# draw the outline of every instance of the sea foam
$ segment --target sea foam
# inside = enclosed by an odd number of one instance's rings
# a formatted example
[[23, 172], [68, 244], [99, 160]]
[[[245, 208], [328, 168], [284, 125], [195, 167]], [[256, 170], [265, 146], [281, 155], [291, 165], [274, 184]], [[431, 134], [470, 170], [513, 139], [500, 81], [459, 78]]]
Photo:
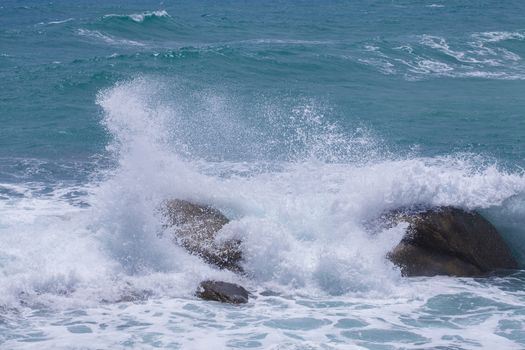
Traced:
[[[410, 156], [396, 158], [390, 154], [379, 156], [377, 139], [348, 133], [347, 145], [343, 143], [345, 133], [337, 126], [328, 122], [310, 106], [297, 107], [279, 118], [291, 118], [298, 134], [294, 139], [300, 151], [290, 160], [278, 162], [269, 167], [250, 156], [250, 161], [220, 162], [190, 157], [192, 149], [191, 138], [173, 143], [174, 125], [184, 128], [184, 123], [192, 123], [192, 116], [181, 114], [163, 102], [174, 86], [154, 79], [136, 78], [100, 92], [97, 100], [103, 111], [103, 123], [113, 138], [107, 149], [117, 161], [117, 165], [83, 188], [86, 205], [80, 206], [62, 195], [67, 189], [56, 188], [54, 194], [42, 196], [20, 188], [5, 188], [20, 193], [1, 203], [6, 214], [0, 219], [2, 275], [2, 305], [15, 307], [21, 299], [27, 304], [67, 305], [99, 303], [103, 300], [118, 300], [129, 295], [170, 296], [190, 296], [200, 280], [211, 277], [231, 281], [240, 281], [233, 273], [216, 270], [168, 241], [159, 207], [165, 199], [180, 198], [214, 206], [228, 215], [232, 221], [219, 233], [221, 237], [241, 238], [248, 286], [315, 295], [349, 295], [394, 293], [403, 283], [398, 270], [384, 256], [402, 238], [406, 227], [402, 225], [389, 229], [370, 230], [370, 223], [384, 211], [411, 205], [453, 205], [468, 209], [521, 208], [509, 200], [525, 192], [525, 178], [521, 172], [506, 172], [471, 155], [454, 155], [430, 158]], [[351, 155], [344, 147], [355, 147], [359, 152]], [[178, 146], [186, 144], [186, 151], [178, 155]], [[496, 219], [509, 211], [493, 212]], [[511, 239], [519, 240], [519, 233], [513, 233]], [[230, 115], [214, 115], [217, 120]], [[315, 129], [324, 137], [312, 135]]]

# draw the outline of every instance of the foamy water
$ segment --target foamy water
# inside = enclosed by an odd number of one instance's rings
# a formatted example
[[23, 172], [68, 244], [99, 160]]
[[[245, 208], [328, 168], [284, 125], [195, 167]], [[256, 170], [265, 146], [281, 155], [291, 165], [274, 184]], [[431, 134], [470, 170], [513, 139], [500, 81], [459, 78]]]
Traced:
[[[377, 218], [386, 211], [406, 206], [454, 206], [478, 211], [497, 227], [522, 268], [525, 263], [525, 165], [523, 109], [525, 38], [522, 16], [525, 3], [516, 0], [473, 2], [364, 1], [358, 2], [241, 2], [183, 1], [161, 3], [100, 1], [1, 3], [0, 52], [0, 349], [214, 349], [525, 349], [525, 274], [519, 270], [510, 275], [481, 278], [405, 278], [385, 256], [404, 236], [407, 224], [387, 228]], [[241, 240], [243, 276], [217, 269], [172, 243], [162, 212], [162, 202], [175, 198], [216, 207], [230, 219], [217, 238]], [[249, 304], [235, 306], [199, 300], [193, 293], [205, 278], [238, 283], [251, 291]]]
[[[108, 149], [118, 161], [116, 167], [100, 174], [99, 179], [80, 187], [61, 186], [43, 195], [25, 186], [0, 185], [12, 198], [1, 202], [3, 215], [0, 219], [1, 304], [4, 309], [2, 333], [5, 348], [68, 348], [87, 343], [89, 347], [184, 348], [230, 347], [291, 349], [306, 348], [372, 348], [380, 346], [408, 348], [455, 347], [466, 349], [484, 347], [516, 349], [523, 347], [523, 276], [520, 272], [507, 278], [467, 279], [441, 277], [407, 279], [384, 257], [402, 238], [407, 226], [402, 224], [390, 229], [369, 226], [383, 211], [418, 204], [459, 206], [468, 209], [487, 209], [497, 218], [509, 212], [523, 211], [523, 201], [514, 201], [525, 193], [525, 178], [521, 172], [505, 172], [489, 162], [483, 166], [478, 157], [466, 154], [432, 158], [409, 155], [405, 157], [378, 156], [381, 142], [360, 132], [347, 136], [308, 104], [279, 119], [290, 118], [296, 150], [288, 153], [294, 157], [268, 165], [264, 161], [232, 162], [190, 158], [191, 140], [174, 139], [174, 126], [184, 127], [192, 120], [162, 101], [171, 86], [152, 78], [136, 78], [100, 92], [97, 101], [103, 112], [102, 123], [113, 137]], [[232, 220], [219, 233], [220, 238], [236, 237], [242, 241], [244, 277], [217, 270], [173, 244], [167, 238], [159, 208], [164, 199], [179, 198], [215, 206]], [[200, 281], [210, 278], [240, 283], [253, 293], [249, 305], [237, 307], [196, 300], [194, 292]], [[218, 113], [215, 122], [226, 116]]]

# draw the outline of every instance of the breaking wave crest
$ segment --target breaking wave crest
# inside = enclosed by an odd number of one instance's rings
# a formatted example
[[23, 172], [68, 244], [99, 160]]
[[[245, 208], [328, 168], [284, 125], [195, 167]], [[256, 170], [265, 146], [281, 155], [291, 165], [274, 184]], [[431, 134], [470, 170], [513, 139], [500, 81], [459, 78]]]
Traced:
[[141, 23], [148, 20], [171, 17], [166, 10], [158, 10], [156, 11], [148, 11], [140, 13], [126, 15], [112, 14], [104, 15], [103, 18], [108, 20], [115, 19], [126, 20], [130, 20], [137, 23]]

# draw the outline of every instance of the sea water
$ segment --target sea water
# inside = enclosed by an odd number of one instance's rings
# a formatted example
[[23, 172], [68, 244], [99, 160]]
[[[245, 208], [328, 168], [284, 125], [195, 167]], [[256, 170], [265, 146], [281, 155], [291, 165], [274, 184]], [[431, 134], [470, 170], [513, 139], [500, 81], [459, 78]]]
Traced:
[[[384, 211], [412, 205], [450, 205], [479, 211], [498, 228], [521, 266], [525, 267], [525, 62], [525, 1], [266, 1], [181, 1], [177, 2], [115, 1], [6, 1], [0, 3], [0, 345], [4, 349], [207, 349], [212, 348], [323, 349], [525, 349], [525, 272], [482, 278], [406, 278], [384, 257], [405, 234], [406, 224], [388, 228], [373, 224]], [[231, 219], [219, 236], [242, 240], [244, 277], [214, 268], [170, 242], [161, 213], [162, 202], [175, 197], [214, 206]], [[204, 278], [243, 284], [252, 294], [248, 305], [234, 306], [198, 300], [193, 293]]]

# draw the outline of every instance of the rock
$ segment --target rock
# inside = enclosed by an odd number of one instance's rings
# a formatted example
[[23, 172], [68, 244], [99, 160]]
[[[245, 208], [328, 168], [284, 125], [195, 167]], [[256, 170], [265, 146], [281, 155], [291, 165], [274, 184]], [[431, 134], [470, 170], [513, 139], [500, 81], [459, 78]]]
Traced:
[[222, 269], [227, 269], [236, 272], [242, 272], [242, 268], [240, 264], [242, 259], [242, 253], [240, 249], [241, 241], [232, 239], [221, 242], [216, 242], [216, 236], [220, 229], [230, 221], [219, 211], [211, 207], [194, 204], [183, 200], [171, 200], [166, 203], [165, 212], [168, 221], [167, 224], [174, 227], [174, 240], [180, 245], [192, 253], [200, 257], [208, 263], [212, 264]]
[[249, 294], [247, 290], [241, 286], [231, 283], [216, 281], [207, 280], [202, 282], [201, 283], [198, 290], [195, 294], [200, 298], [206, 300], [210, 300], [233, 304], [242, 304], [248, 302]]
[[477, 212], [469, 212], [453, 207], [441, 207], [417, 212], [406, 212], [398, 211], [388, 215], [396, 221], [405, 221], [409, 223], [407, 233], [400, 243], [388, 254], [388, 258], [401, 268], [403, 276], [430, 276], [439, 275], [462, 276], [466, 277], [483, 275], [492, 271], [508, 269], [516, 269], [518, 265], [507, 246], [494, 226]]

